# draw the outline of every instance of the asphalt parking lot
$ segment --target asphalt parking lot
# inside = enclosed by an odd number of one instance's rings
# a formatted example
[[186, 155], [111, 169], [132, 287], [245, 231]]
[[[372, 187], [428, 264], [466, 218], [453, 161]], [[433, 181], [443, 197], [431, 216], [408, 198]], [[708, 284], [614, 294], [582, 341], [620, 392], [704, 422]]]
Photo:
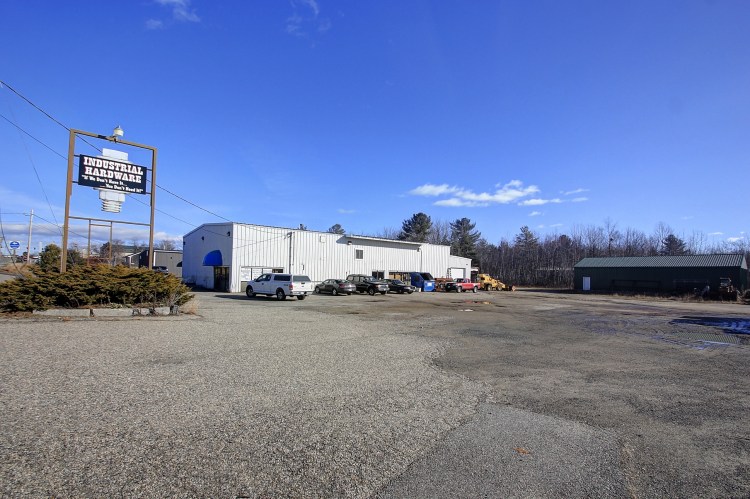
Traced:
[[315, 296], [303, 301], [206, 292], [198, 293], [193, 316], [122, 319], [0, 319], [0, 494], [7, 496], [118, 496], [304, 497], [750, 497], [750, 308], [739, 304], [689, 303], [522, 291], [446, 294]]

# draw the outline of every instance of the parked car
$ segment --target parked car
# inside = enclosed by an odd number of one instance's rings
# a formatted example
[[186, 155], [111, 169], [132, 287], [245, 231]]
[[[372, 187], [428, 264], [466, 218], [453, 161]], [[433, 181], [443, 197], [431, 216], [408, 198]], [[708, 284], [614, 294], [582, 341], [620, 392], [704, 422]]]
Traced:
[[416, 289], [413, 285], [407, 284], [402, 281], [398, 279], [384, 279], [388, 284], [390, 292], [396, 292], [401, 294], [405, 293], [412, 294]]
[[246, 295], [253, 298], [257, 294], [261, 294], [269, 296], [275, 296], [280, 300], [284, 300], [288, 296], [296, 296], [300, 301], [313, 292], [313, 284], [309, 277], [305, 275], [297, 275], [278, 273], [267, 273], [260, 276], [247, 284], [246, 291]]
[[372, 296], [378, 293], [385, 295], [389, 289], [388, 283], [372, 276], [361, 274], [350, 274], [346, 280], [354, 283], [358, 292], [366, 292]]
[[478, 283], [473, 283], [470, 279], [466, 278], [459, 278], [454, 281], [446, 282], [445, 285], [445, 291], [448, 292], [452, 291], [461, 292], [471, 291], [475, 293], [477, 292], [479, 285]]
[[330, 293], [335, 296], [341, 294], [345, 294], [350, 295], [356, 291], [356, 285], [350, 281], [339, 279], [328, 279], [315, 286], [314, 291], [316, 294], [323, 293]]
[[154, 266], [153, 265], [152, 270], [158, 273], [163, 273], [168, 274], [169, 272], [168, 268], [165, 266]]

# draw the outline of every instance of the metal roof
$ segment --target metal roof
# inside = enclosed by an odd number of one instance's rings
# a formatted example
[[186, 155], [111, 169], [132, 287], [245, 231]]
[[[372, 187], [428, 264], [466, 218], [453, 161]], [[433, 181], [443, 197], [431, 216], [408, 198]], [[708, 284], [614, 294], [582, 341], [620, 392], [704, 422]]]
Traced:
[[615, 257], [585, 258], [576, 264], [574, 268], [633, 268], [637, 267], [650, 268], [695, 267], [739, 267], [747, 270], [747, 264], [744, 254], [705, 254], [700, 255], [659, 256], [639, 257]]

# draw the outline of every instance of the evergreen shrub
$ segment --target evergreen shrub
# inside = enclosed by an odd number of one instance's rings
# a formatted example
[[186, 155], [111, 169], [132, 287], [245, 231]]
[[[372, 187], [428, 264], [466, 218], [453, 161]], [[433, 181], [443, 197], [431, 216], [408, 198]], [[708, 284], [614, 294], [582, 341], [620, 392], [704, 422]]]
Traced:
[[75, 308], [91, 306], [139, 306], [150, 307], [183, 305], [194, 297], [186, 286], [174, 275], [155, 272], [146, 268], [130, 268], [122, 266], [111, 267], [106, 265], [75, 265], [62, 275], [56, 269], [44, 270], [37, 266], [31, 276], [4, 282], [0, 286], [0, 310], [7, 312], [19, 312], [57, 308]]

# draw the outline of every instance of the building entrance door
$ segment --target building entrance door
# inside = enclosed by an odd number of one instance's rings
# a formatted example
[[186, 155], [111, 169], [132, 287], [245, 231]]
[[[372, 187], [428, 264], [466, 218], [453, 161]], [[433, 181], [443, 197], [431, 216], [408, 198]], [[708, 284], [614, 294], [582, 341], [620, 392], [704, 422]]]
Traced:
[[215, 266], [214, 269], [214, 290], [224, 292], [229, 291], [229, 267]]
[[587, 276], [583, 277], [582, 287], [583, 291], [590, 291], [591, 287], [591, 277]]

